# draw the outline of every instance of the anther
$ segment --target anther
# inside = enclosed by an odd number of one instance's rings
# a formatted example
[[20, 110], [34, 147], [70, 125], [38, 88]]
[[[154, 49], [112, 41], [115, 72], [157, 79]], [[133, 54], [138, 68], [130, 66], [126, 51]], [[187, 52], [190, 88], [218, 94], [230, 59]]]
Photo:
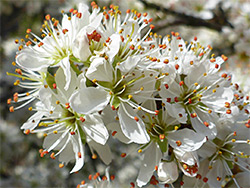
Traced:
[[81, 158], [81, 154], [82, 153], [78, 152], [78, 157]]
[[122, 153], [121, 156], [122, 158], [126, 157], [126, 153]]
[[23, 132], [27, 135], [30, 133], [30, 129], [28, 129]]
[[175, 66], [176, 71], [177, 70], [179, 69], [179, 65], [177, 63]]
[[112, 134], [112, 136], [116, 136], [115, 135], [117, 132], [118, 131], [113, 131]]
[[63, 168], [64, 166], [63, 162], [62, 164], [61, 162], [59, 165], [59, 168]]
[[137, 123], [139, 120], [140, 119], [136, 116], [135, 115], [134, 119]]
[[97, 159], [97, 155], [95, 153], [91, 155], [93, 156], [90, 158], [94, 159]]
[[193, 118], [197, 117], [197, 114], [196, 113], [192, 113], [190, 116]]
[[14, 112], [14, 107], [12, 105], [10, 108], [9, 106], [9, 111], [12, 112]]
[[176, 142], [177, 146], [181, 146], [181, 144], [182, 144], [180, 140], [177, 140]]
[[85, 122], [85, 118], [81, 117], [78, 119], [82, 122]]
[[50, 20], [51, 18], [51, 17], [48, 13], [45, 17], [46, 20]]
[[70, 108], [70, 104], [68, 103], [66, 103], [65, 106], [66, 109], [69, 109]]
[[50, 157], [51, 159], [55, 159], [55, 155], [54, 157], [55, 153], [53, 153], [55, 152], [51, 153]]
[[209, 127], [209, 123], [207, 122], [203, 122], [203, 124], [207, 127]]

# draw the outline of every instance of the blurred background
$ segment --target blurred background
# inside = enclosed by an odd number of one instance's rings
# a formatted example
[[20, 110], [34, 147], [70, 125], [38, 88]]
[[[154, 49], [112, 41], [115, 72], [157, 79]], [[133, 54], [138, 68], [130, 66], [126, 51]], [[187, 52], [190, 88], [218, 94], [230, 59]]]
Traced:
[[[98, 172], [103, 175], [106, 167], [99, 159], [93, 160], [87, 157], [86, 164], [79, 173], [68, 175], [72, 165], [68, 165], [62, 169], [58, 167], [59, 162], [48, 157], [41, 158], [38, 151], [42, 146], [42, 138], [37, 135], [33, 135], [25, 136], [20, 129], [21, 125], [26, 121], [31, 114], [26, 107], [10, 114], [6, 100], [21, 89], [13, 85], [16, 79], [10, 76], [6, 76], [6, 72], [14, 72], [15, 68], [12, 66], [18, 46], [14, 41], [25, 37], [26, 28], [30, 28], [34, 33], [38, 34], [46, 14], [50, 14], [61, 21], [61, 10], [67, 11], [81, 2], [83, 2], [90, 5], [91, 1], [85, 0], [1, 0], [0, 3], [1, 34], [0, 39], [0, 99], [0, 140], [1, 144], [0, 161], [0, 187], [70, 187], [74, 187], [82, 181], [88, 179], [88, 175]], [[213, 54], [218, 55], [224, 54], [229, 58], [222, 69], [229, 71], [233, 74], [233, 82], [237, 83], [241, 86], [245, 93], [250, 94], [250, 0], [125, 0], [95, 0], [99, 6], [108, 6], [112, 4], [118, 5], [123, 13], [128, 9], [135, 9], [140, 12], [147, 12], [154, 19], [153, 23], [155, 27], [153, 31], [164, 36], [172, 31], [179, 32], [182, 38], [188, 41], [197, 36], [199, 41], [205, 46], [209, 44], [213, 47]], [[116, 178], [116, 187], [129, 187], [130, 183], [135, 181], [140, 161], [134, 145], [128, 147], [113, 140], [109, 140], [114, 153], [110, 171], [110, 175], [115, 174]], [[122, 152], [132, 153], [125, 160], [119, 156]]]

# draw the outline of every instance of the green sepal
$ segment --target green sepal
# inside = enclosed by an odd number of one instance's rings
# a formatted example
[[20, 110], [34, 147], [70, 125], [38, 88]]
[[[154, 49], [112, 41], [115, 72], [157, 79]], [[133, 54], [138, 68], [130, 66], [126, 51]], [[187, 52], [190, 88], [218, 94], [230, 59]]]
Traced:
[[167, 152], [168, 148], [168, 142], [166, 138], [165, 138], [162, 140], [161, 141], [159, 137], [158, 140], [158, 142], [157, 142], [162, 152], [163, 153]]
[[54, 76], [53, 76], [48, 72], [47, 71], [46, 78], [45, 79], [48, 85], [53, 91], [57, 93], [57, 92], [53, 87], [54, 82], [55, 84], [55, 80]]
[[159, 80], [157, 80], [155, 84], [155, 88], [157, 89], [160, 88], [161, 84], [161, 81]]
[[106, 88], [112, 89], [113, 85], [109, 82], [103, 81], [98, 81], [98, 85], [100, 85]]
[[116, 108], [118, 108], [120, 104], [120, 101], [118, 97], [117, 96], [113, 96], [112, 100], [111, 98], [112, 104], [110, 105], [112, 105]]
[[82, 129], [79, 125], [78, 123], [79, 130], [78, 128], [80, 135], [81, 139], [84, 146], [86, 143], [86, 135]]
[[86, 81], [85, 85], [88, 87], [96, 87], [96, 84], [91, 81], [91, 80], [86, 77]]
[[81, 74], [82, 72], [77, 68], [79, 67], [75, 67], [77, 66], [71, 61], [70, 60], [70, 65], [72, 69], [77, 75], [77, 76]]

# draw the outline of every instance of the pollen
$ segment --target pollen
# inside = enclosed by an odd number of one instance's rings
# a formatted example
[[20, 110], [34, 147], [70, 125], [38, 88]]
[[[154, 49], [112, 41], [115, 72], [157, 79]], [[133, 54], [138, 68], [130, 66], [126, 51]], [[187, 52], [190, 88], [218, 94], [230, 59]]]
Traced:
[[29, 111], [33, 111], [31, 110], [34, 108], [30, 107], [28, 109]]
[[59, 132], [56, 130], [52, 132], [55, 134], [57, 134]]
[[142, 149], [140, 149], [139, 148], [138, 153], [142, 153]]
[[61, 162], [59, 165], [59, 168], [63, 168], [64, 166], [63, 162], [62, 164]]
[[128, 95], [129, 100], [130, 99], [134, 97], [132, 95]]

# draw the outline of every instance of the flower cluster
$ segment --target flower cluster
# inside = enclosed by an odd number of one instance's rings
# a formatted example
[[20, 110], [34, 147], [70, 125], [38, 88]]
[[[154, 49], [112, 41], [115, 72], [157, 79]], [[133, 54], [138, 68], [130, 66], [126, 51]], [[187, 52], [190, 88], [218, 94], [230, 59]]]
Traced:
[[[184, 41], [177, 32], [173, 32], [169, 35], [163, 37], [151, 31], [154, 27], [147, 13], [142, 14], [134, 10], [127, 10], [124, 17], [117, 6], [103, 7], [103, 11], [93, 1], [91, 14], [86, 5], [80, 4], [78, 9], [70, 9], [69, 13], [62, 12], [63, 16], [61, 23], [47, 14], [41, 30], [41, 37], [33, 33], [31, 29], [27, 29], [26, 40], [15, 41], [20, 44], [13, 66], [17, 66], [15, 73], [6, 73], [19, 79], [14, 84], [24, 88], [25, 93], [15, 93], [12, 99], [8, 99], [8, 104], [14, 104], [8, 109], [12, 112], [26, 106], [35, 100], [35, 103], [27, 108], [35, 113], [21, 126], [25, 134], [36, 133], [42, 133], [45, 137], [43, 147], [39, 152], [42, 157], [49, 154], [52, 159], [58, 156], [60, 168], [71, 161], [75, 163], [71, 173], [79, 171], [84, 166], [85, 152], [85, 144], [89, 147], [94, 160], [98, 155], [106, 165], [110, 164], [112, 160], [112, 153], [107, 142], [110, 136], [128, 144], [133, 143], [138, 144], [138, 153], [144, 155], [136, 182], [140, 188], [149, 182], [154, 185], [159, 183], [168, 185], [174, 183], [179, 177], [180, 172], [184, 173], [182, 186], [190, 184], [196, 179], [211, 187], [217, 187], [233, 183], [238, 187], [242, 186], [237, 179], [237, 174], [241, 179], [249, 177], [249, 133], [250, 123], [249, 114], [250, 110], [249, 96], [245, 96], [239, 86], [231, 82], [232, 76], [228, 73], [221, 71], [221, 66], [228, 58], [224, 55], [217, 57], [211, 53], [212, 46], [203, 47], [195, 37], [190, 43]], [[127, 153], [122, 153], [121, 157], [126, 157]], [[200, 187], [199, 182], [192, 185]], [[240, 176], [241, 172], [247, 175]]]

